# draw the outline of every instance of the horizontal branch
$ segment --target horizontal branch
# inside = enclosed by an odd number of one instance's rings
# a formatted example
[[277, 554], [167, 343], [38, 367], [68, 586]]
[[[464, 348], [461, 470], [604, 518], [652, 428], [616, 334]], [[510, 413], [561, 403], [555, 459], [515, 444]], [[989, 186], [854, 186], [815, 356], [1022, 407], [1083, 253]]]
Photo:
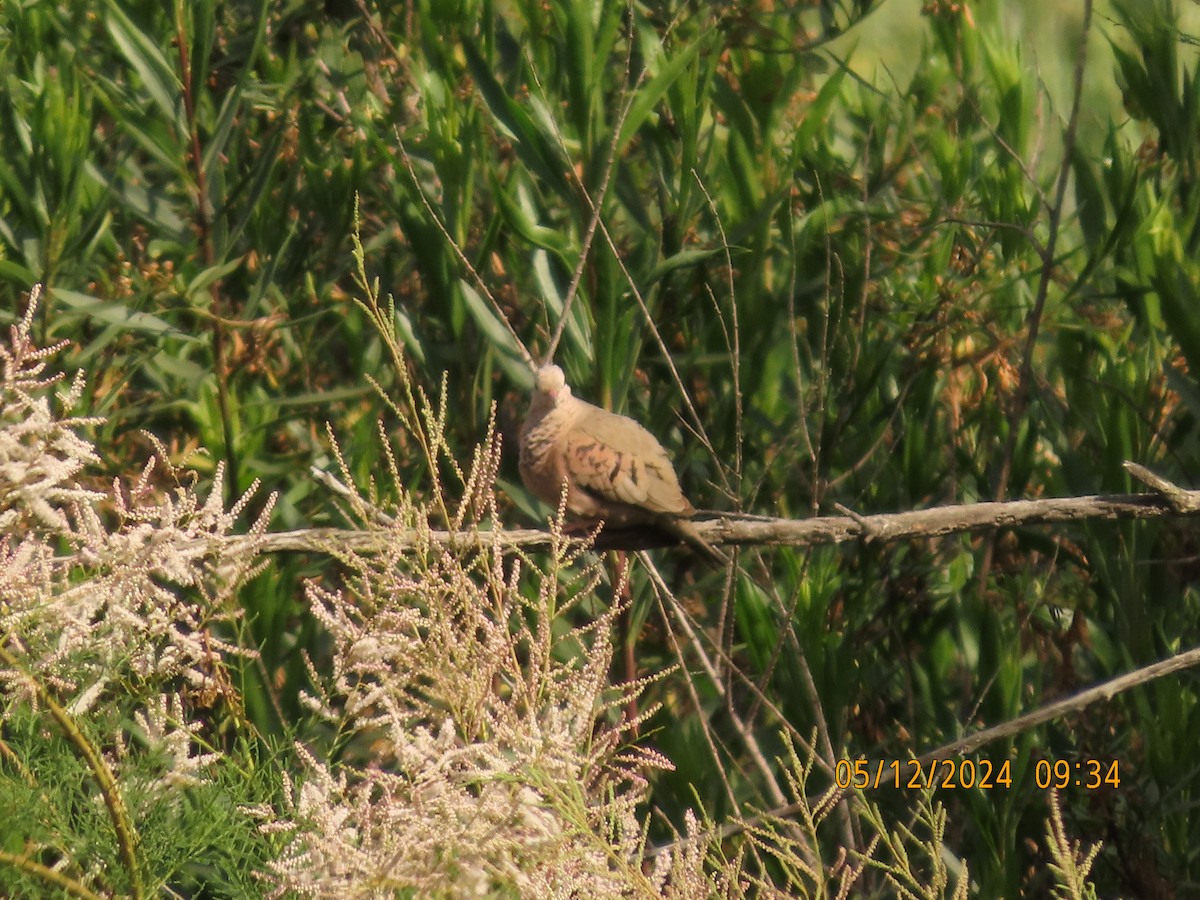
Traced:
[[[768, 545], [810, 546], [851, 541], [890, 542], [990, 529], [1094, 520], [1128, 520], [1190, 516], [1200, 513], [1200, 491], [1184, 490], [1130, 462], [1126, 470], [1155, 489], [1153, 493], [1108, 495], [966, 504], [890, 514], [860, 515], [848, 510], [841, 516], [823, 516], [799, 520], [753, 516], [716, 515], [692, 521], [700, 535], [715, 545], [763, 546]], [[257, 538], [230, 538], [233, 542], [253, 540], [259, 552], [318, 551], [336, 550], [369, 553], [389, 548], [430, 545], [445, 549], [497, 546], [503, 549], [546, 550], [552, 545], [552, 536], [545, 530], [515, 529], [462, 531], [401, 532], [391, 529], [356, 531], [327, 528], [268, 534]], [[676, 537], [652, 527], [603, 530], [595, 539], [596, 550], [632, 550], [675, 545]]]
[[775, 519], [741, 521], [724, 519], [696, 525], [703, 535], [714, 543], [810, 545], [851, 541], [885, 542], [988, 529], [1100, 519], [1143, 519], [1182, 514], [1156, 494], [1130, 494], [1122, 495], [994, 502], [947, 506], [892, 514], [825, 516], [802, 520]]

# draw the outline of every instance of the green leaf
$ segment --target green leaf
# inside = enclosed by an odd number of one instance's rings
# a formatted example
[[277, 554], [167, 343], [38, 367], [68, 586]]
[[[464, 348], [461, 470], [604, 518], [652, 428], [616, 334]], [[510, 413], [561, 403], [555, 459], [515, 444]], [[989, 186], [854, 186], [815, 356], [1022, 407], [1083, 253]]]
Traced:
[[559, 230], [538, 224], [533, 218], [534, 211], [529, 196], [529, 191], [522, 183], [516, 186], [517, 197], [513, 198], [504, 186], [495, 182], [493, 195], [498, 202], [501, 214], [508, 225], [512, 227], [519, 236], [529, 243], [552, 252], [565, 260], [574, 243], [569, 236]]
[[[550, 258], [545, 251], [535, 251], [533, 261], [534, 275], [547, 308], [551, 313], [552, 327], [556, 328], [561, 318], [565, 301], [559, 290], [557, 282], [550, 268]], [[574, 348], [586, 359], [592, 359], [594, 351], [590, 329], [588, 325], [586, 302], [578, 302], [585, 299], [577, 295], [577, 301], [572, 306], [565, 333], [569, 345]]]
[[190, 299], [204, 291], [214, 283], [237, 269], [242, 265], [244, 257], [238, 257], [223, 263], [209, 267], [198, 274], [187, 286], [185, 290], [185, 296]]
[[1108, 234], [1107, 209], [1104, 196], [1094, 170], [1094, 160], [1079, 147], [1075, 145], [1071, 161], [1079, 220], [1090, 255], [1103, 245]]
[[174, 124], [182, 134], [187, 132], [186, 123], [181, 121], [182, 107], [182, 85], [175, 69], [162, 52], [158, 43], [139, 29], [115, 0], [110, 0], [105, 23], [110, 35], [122, 53], [135, 70], [154, 103], [166, 120]]
[[471, 41], [464, 39], [463, 46], [468, 65], [486, 104], [497, 122], [512, 141], [519, 157], [530, 167], [541, 180], [562, 192], [567, 188], [564, 176], [569, 166], [555, 150], [554, 146], [538, 128], [528, 113], [508, 95], [507, 91], [494, 76], [492, 65], [485, 60]]
[[1163, 317], [1172, 336], [1176, 341], [1187, 360], [1189, 371], [1200, 372], [1200, 317], [1197, 313], [1200, 308], [1200, 295], [1197, 291], [1195, 280], [1186, 273], [1181, 264], [1172, 265], [1164, 259], [1163, 266], [1167, 271], [1161, 271], [1152, 276], [1151, 283], [1160, 299]]
[[722, 254], [722, 248], [717, 247], [705, 249], [693, 249], [683, 250], [660, 262], [655, 266], [646, 280], [646, 287], [657, 282], [671, 273], [680, 269], [692, 267], [715, 256]]
[[458, 286], [464, 298], [466, 307], [472, 318], [481, 329], [488, 343], [498, 351], [498, 356], [502, 366], [511, 377], [529, 379], [529, 370], [522, 353], [512, 334], [497, 319], [494, 313], [472, 286], [460, 280]]
[[122, 304], [105, 300], [85, 294], [60, 288], [52, 288], [52, 295], [54, 299], [75, 310], [106, 325], [115, 326], [128, 331], [136, 331], [154, 335], [169, 336], [187, 342], [197, 342], [199, 339], [178, 329], [162, 319], [150, 314], [135, 311]]
[[827, 132], [829, 128], [828, 117], [835, 100], [840, 97], [842, 84], [848, 71], [847, 65], [841, 65], [830, 75], [820, 89], [814, 101], [807, 108], [803, 119], [795, 134], [795, 140], [798, 146], [807, 147], [815, 141], [818, 135]]
[[35, 273], [28, 268], [12, 260], [0, 259], [0, 277], [9, 280], [26, 290], [38, 280]]
[[160, 352], [153, 356], [153, 365], [163, 373], [171, 376], [184, 383], [199, 383], [208, 375], [209, 368], [173, 353]]
[[672, 85], [711, 42], [712, 32], [688, 44], [673, 57], [638, 92], [622, 125], [617, 144], [618, 155], [623, 152], [634, 135], [642, 125], [652, 110], [661, 100]]

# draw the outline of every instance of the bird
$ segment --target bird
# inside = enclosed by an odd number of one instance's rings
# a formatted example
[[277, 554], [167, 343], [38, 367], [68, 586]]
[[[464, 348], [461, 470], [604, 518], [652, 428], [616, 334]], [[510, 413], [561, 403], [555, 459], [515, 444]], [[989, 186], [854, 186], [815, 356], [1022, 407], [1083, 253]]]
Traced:
[[608, 411], [574, 396], [559, 365], [547, 364], [538, 369], [528, 412], [519, 434], [519, 468], [523, 482], [534, 495], [556, 509], [566, 488], [565, 514], [575, 520], [618, 528], [639, 525], [657, 526], [690, 544], [712, 562], [723, 564], [729, 559], [701, 536], [689, 520], [696, 512], [682, 491], [671, 461], [659, 441], [635, 419]]

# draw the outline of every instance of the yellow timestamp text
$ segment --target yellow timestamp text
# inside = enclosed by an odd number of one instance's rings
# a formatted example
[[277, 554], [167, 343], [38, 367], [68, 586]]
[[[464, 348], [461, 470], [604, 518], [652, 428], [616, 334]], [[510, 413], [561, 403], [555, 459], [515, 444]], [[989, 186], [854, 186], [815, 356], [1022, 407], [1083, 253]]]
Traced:
[[1038, 759], [1034, 765], [1034, 780], [1038, 787], [1044, 789], [1052, 787], [1059, 790], [1071, 787], [1076, 787], [1093, 790], [1103, 787], [1119, 788], [1120, 783], [1119, 760], [1105, 760], [1086, 758], [1077, 760], [1057, 759], [1058, 760]]
[[[987, 759], [953, 758], [924, 760], [914, 759], [890, 759], [870, 760], [861, 758], [856, 760], [840, 759], [835, 763], [834, 780], [838, 788], [863, 790], [889, 787], [912, 790], [929, 789], [982, 789], [1011, 789], [1014, 783], [1013, 760], [1008, 758], [997, 761]], [[1076, 760], [1058, 759], [1037, 759], [1033, 766], [1033, 781], [1039, 789], [1076, 787], [1093, 790], [1103, 787], [1118, 788], [1120, 784], [1120, 761], [1085, 758]]]
[[872, 761], [860, 758], [855, 760], [839, 759], [835, 765], [834, 778], [838, 788], [873, 789], [888, 786], [900, 789], [980, 789], [1011, 788], [1013, 783], [1011, 758], [997, 762], [987, 759], [976, 760], [967, 758], [920, 760], [883, 759]]

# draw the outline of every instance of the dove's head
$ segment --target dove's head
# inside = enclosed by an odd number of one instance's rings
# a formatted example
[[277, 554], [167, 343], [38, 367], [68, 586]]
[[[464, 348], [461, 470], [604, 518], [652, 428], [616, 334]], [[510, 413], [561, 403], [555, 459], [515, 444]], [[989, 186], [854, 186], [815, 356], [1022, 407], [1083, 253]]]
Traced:
[[536, 387], [539, 394], [545, 396], [553, 406], [569, 397], [571, 393], [565, 381], [565, 377], [561, 368], [552, 364], [541, 367], [536, 374]]

